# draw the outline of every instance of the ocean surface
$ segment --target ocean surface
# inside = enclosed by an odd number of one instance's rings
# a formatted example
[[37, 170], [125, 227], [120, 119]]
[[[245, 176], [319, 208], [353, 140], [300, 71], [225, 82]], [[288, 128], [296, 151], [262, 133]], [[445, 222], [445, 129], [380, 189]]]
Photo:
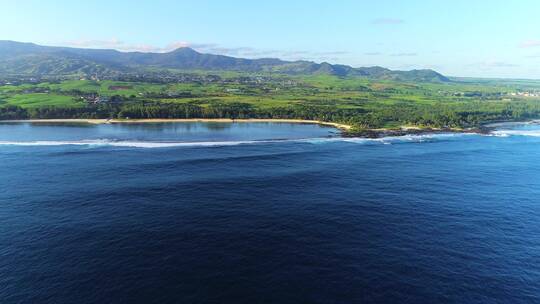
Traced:
[[532, 124], [502, 124], [492, 135], [444, 134], [376, 139], [341, 138], [335, 129], [315, 125], [268, 123], [195, 123], [119, 125], [27, 124], [0, 124], [0, 303], [512, 303], [540, 303], [540, 126]]

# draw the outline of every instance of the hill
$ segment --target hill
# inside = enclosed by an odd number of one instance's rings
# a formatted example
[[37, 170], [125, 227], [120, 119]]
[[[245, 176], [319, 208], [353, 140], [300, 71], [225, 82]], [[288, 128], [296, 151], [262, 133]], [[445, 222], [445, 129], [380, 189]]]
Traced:
[[0, 74], [7, 75], [65, 75], [82, 74], [86, 75], [97, 74], [116, 74], [140, 71], [149, 68], [185, 70], [218, 70], [248, 72], [277, 72], [285, 74], [304, 75], [312, 75], [323, 74], [343, 77], [348, 76], [366, 77], [372, 79], [423, 82], [449, 82], [448, 78], [432, 70], [396, 71], [380, 67], [367, 67], [355, 68], [345, 65], [331, 64], [326, 62], [318, 63], [307, 61], [286, 61], [274, 58], [248, 59], [220, 55], [200, 53], [193, 49], [186, 47], [165, 53], [121, 52], [116, 50], [100, 49], [91, 49], [43, 46], [31, 43], [24, 43], [12, 41], [0, 41]]

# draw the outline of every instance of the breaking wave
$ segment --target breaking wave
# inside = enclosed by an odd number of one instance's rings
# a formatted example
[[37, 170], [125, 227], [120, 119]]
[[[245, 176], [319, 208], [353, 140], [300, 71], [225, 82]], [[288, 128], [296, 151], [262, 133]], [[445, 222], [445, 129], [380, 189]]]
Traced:
[[295, 139], [254, 140], [236, 141], [218, 141], [196, 142], [169, 142], [137, 141], [111, 140], [110, 139], [90, 140], [54, 141], [0, 141], [0, 146], [67, 146], [110, 147], [147, 148], [197, 147], [213, 147], [260, 144], [279, 143], [302, 143], [319, 144], [335, 142], [341, 142], [361, 144], [366, 143], [376, 143], [389, 144], [401, 142], [423, 142], [447, 139], [467, 135], [463, 133], [443, 133], [439, 134], [412, 135], [398, 136], [392, 136], [372, 139], [370, 138], [357, 138], [335, 137], [317, 138]]
[[494, 136], [503, 137], [518, 136], [539, 137], [540, 137], [540, 130], [495, 130], [490, 133]]
[[205, 142], [164, 142], [142, 141], [130, 141], [108, 140], [81, 140], [79, 141], [0, 141], [0, 145], [23, 146], [90, 146], [101, 147], [105, 146], [120, 147], [145, 148], [159, 148], [182, 147], [194, 147], [199, 146], [203, 147], [216, 146], [228, 146], [244, 144], [249, 144], [265, 142], [270, 142], [268, 141], [227, 141]]

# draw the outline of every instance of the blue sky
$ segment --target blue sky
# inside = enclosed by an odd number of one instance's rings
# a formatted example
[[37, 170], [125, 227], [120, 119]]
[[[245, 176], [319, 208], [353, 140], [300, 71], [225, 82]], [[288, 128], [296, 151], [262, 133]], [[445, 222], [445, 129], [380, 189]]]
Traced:
[[525, 78], [540, 78], [540, 0], [489, 1], [484, 0], [422, 1], [389, 1], [385, 0], [371, 1], [280, 1], [212, 1], [208, 0], [186, 1], [153, 0], [149, 1], [98, 0], [90, 1], [19, 1], [4, 1], [0, 15], [0, 39], [33, 42], [41, 44], [99, 48], [112, 48], [126, 51], [137, 50], [162, 52], [181, 46], [190, 46], [200, 51], [242, 57], [277, 57], [285, 59], [303, 59], [361, 66], [378, 65], [396, 69], [432, 68], [448, 75], [465, 76]]

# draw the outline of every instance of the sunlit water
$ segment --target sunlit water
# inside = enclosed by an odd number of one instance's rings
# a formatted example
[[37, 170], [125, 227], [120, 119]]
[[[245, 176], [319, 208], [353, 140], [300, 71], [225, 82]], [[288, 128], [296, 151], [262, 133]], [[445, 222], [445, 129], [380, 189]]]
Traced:
[[188, 124], [67, 125], [0, 124], [0, 303], [375, 303], [386, 302], [413, 303], [527, 303], [540, 302], [540, 127], [533, 125], [504, 125], [491, 135], [446, 134], [377, 139], [341, 139], [334, 129], [314, 125], [258, 123], [214, 124], [192, 123]]

